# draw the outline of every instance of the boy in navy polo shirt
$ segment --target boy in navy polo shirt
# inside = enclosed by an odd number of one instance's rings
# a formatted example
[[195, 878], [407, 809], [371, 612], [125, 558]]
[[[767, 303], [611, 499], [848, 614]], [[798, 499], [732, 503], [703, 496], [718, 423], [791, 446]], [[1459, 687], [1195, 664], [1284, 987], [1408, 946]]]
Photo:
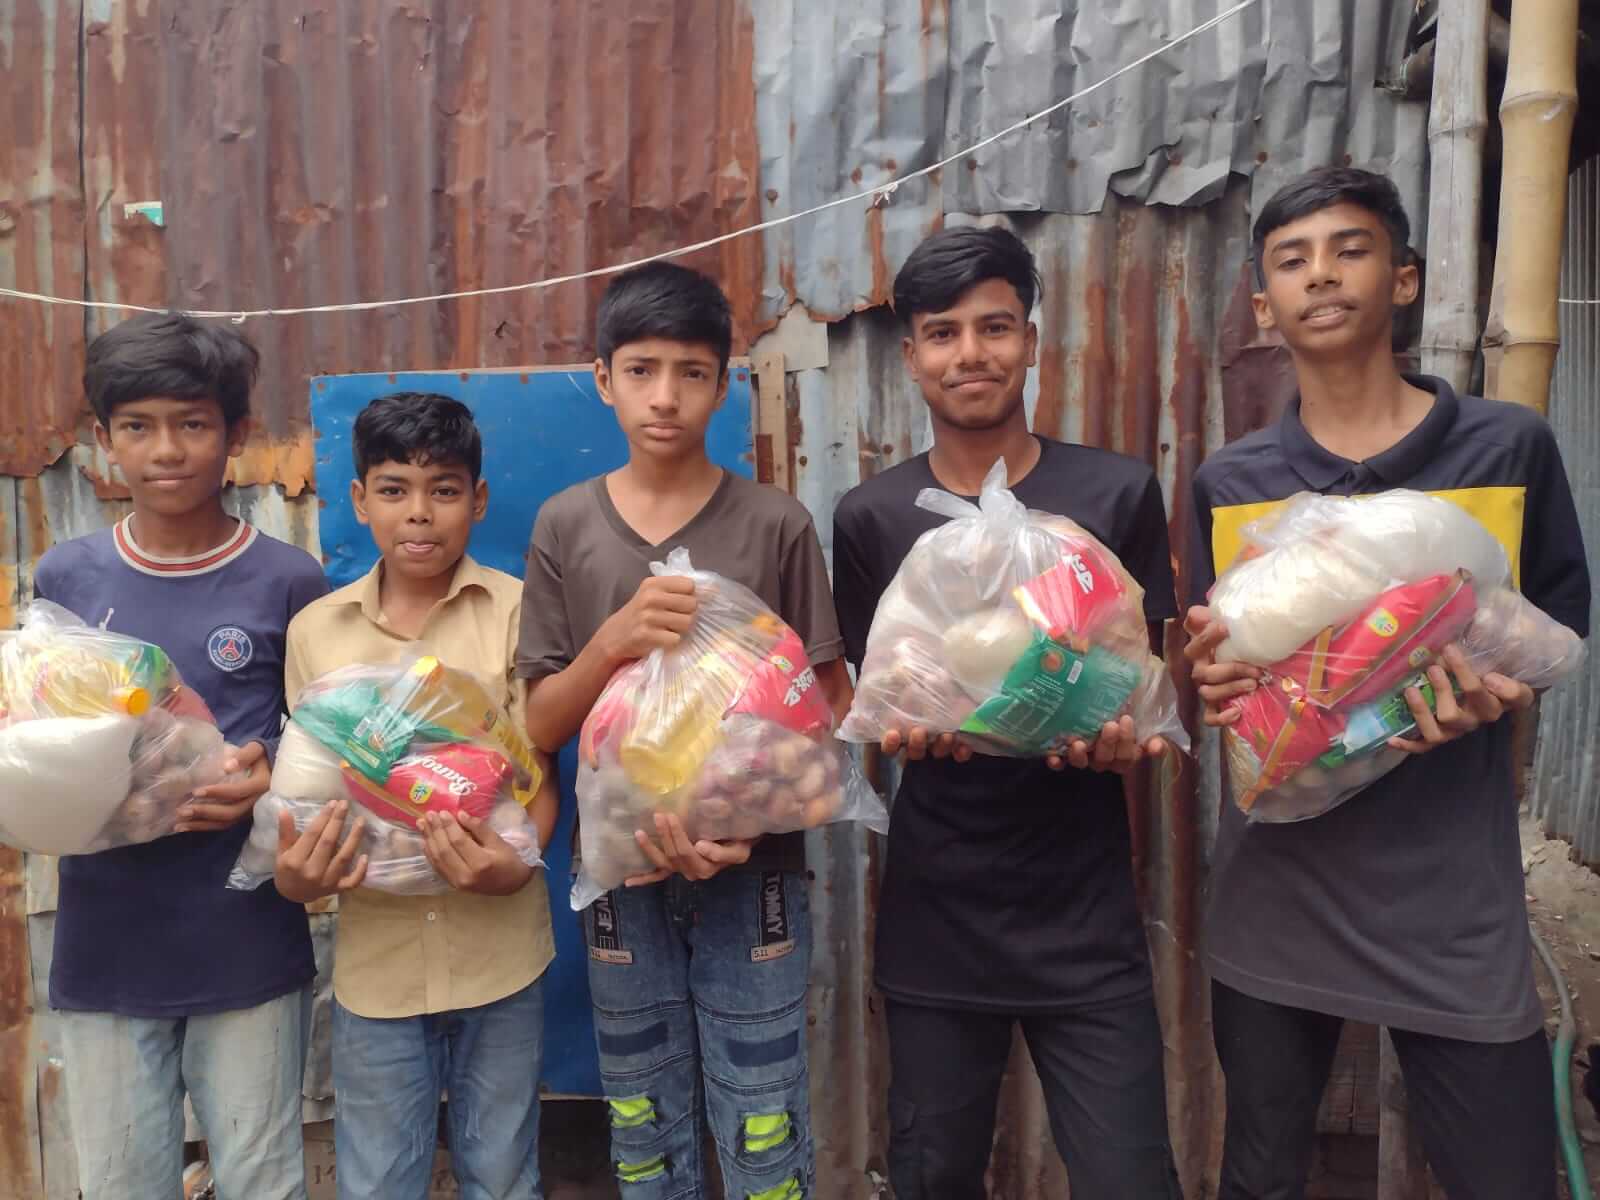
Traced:
[[227, 514], [220, 500], [224, 472], [245, 441], [258, 353], [237, 331], [173, 314], [136, 316], [95, 339], [88, 349], [85, 382], [99, 444], [127, 480], [133, 513], [114, 527], [55, 546], [38, 563], [33, 590], [93, 624], [159, 644], [213, 711], [230, 746], [237, 779], [196, 793], [174, 835], [151, 843], [62, 859], [49, 997], [61, 1023], [70, 1110], [83, 1200], [123, 1200], [180, 1195], [186, 1090], [204, 1130], [219, 1192], [231, 1200], [304, 1200], [300, 1093], [314, 964], [305, 910], [271, 890], [231, 891], [224, 884], [248, 832], [251, 807], [267, 786], [284, 707], [283, 665], [289, 618], [327, 589], [321, 568], [310, 556]]
[[[973, 756], [944, 731], [893, 731], [881, 750], [909, 756], [893, 810], [876, 937], [876, 984], [886, 997], [891, 1064], [889, 1173], [899, 1200], [978, 1200], [983, 1194], [1000, 1089], [1016, 1025], [1020, 1025], [1041, 1078], [1052, 1131], [1078, 1200], [1168, 1200], [1181, 1195], [1168, 1142], [1161, 1038], [1153, 997], [1148, 950], [1132, 883], [1131, 838], [1120, 775], [1151, 750], [1126, 719], [1062, 763]], [[877, 604], [915, 541], [944, 519], [915, 506], [919, 490], [936, 487], [974, 498], [987, 471], [1003, 456], [1015, 496], [1029, 508], [1070, 517], [1112, 549], [1142, 586], [1154, 646], [1163, 620], [1177, 615], [1162, 492], [1149, 466], [1113, 452], [1039, 438], [1028, 431], [1022, 391], [1036, 355], [1037, 331], [1029, 319], [1040, 286], [1032, 254], [1008, 230], [964, 227], [938, 232], [914, 250], [894, 282], [894, 307], [906, 326], [905, 361], [930, 410], [934, 449], [860, 484], [840, 501], [834, 520], [834, 594], [847, 656], [859, 669]]]
[[[1532, 691], [1497, 674], [1477, 678], [1453, 647], [1444, 656], [1460, 700], [1439, 674], [1437, 713], [1410, 695], [1418, 734], [1395, 743], [1414, 757], [1333, 812], [1297, 825], [1249, 825], [1231, 802], [1223, 805], [1208, 921], [1215, 1041], [1227, 1082], [1227, 1128], [1219, 1200], [1302, 1196], [1314, 1147], [1316, 1115], [1345, 1018], [1389, 1026], [1429, 1162], [1452, 1200], [1555, 1200], [1555, 1137], [1550, 1055], [1532, 971], [1513, 779], [1511, 712], [1532, 706]], [[1400, 375], [1392, 353], [1392, 311], [1417, 297], [1418, 270], [1407, 262], [1408, 221], [1394, 185], [1384, 177], [1349, 168], [1326, 168], [1294, 180], [1267, 203], [1254, 228], [1257, 324], [1280, 332], [1293, 357], [1300, 393], [1276, 425], [1239, 440], [1207, 459], [1195, 478], [1188, 593], [1197, 606], [1233, 555], [1244, 522], [1295, 493], [1366, 494], [1401, 487], [1439, 494], [1465, 507], [1502, 541], [1528, 599], [1563, 624], [1587, 635], [1591, 590], [1581, 536], [1560, 453], [1547, 423], [1527, 408], [1456, 394], [1443, 379]], [[1198, 606], [1189, 615], [1190, 656], [1212, 726], [1227, 723], [1226, 700], [1256, 685], [1252, 668], [1212, 660], [1225, 631]]]

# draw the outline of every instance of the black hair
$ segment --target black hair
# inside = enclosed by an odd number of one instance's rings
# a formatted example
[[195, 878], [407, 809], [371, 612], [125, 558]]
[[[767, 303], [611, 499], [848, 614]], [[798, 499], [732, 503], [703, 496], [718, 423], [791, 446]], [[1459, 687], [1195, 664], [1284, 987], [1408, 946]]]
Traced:
[[92, 411], [101, 425], [109, 425], [113, 411], [120, 405], [152, 397], [216, 401], [229, 428], [250, 415], [249, 398], [259, 370], [259, 352], [240, 332], [228, 325], [204, 321], [174, 312], [136, 315], [97, 336], [87, 348], [84, 385]]
[[953, 307], [972, 288], [991, 279], [1001, 279], [1011, 284], [1021, 301], [1025, 319], [1042, 293], [1042, 283], [1033, 255], [1015, 234], [1001, 227], [962, 226], [943, 229], [925, 239], [913, 251], [896, 276], [893, 289], [893, 306], [898, 316], [910, 327], [916, 313], [941, 312]]
[[1274, 194], [1262, 209], [1253, 228], [1252, 251], [1258, 287], [1265, 288], [1264, 248], [1267, 238], [1278, 229], [1328, 208], [1349, 203], [1366, 210], [1380, 219], [1390, 237], [1393, 261], [1397, 266], [1407, 264], [1410, 258], [1410, 222], [1398, 189], [1387, 176], [1353, 167], [1328, 166], [1311, 170], [1291, 181]]
[[609, 365], [615, 350], [629, 343], [650, 338], [709, 345], [718, 354], [719, 372], [726, 373], [732, 342], [732, 321], [729, 303], [719, 286], [703, 273], [672, 263], [658, 261], [618, 274], [606, 288], [597, 311], [597, 355]]
[[352, 444], [356, 478], [364, 481], [369, 470], [385, 462], [416, 465], [465, 466], [473, 483], [478, 483], [482, 467], [482, 437], [470, 410], [458, 400], [436, 393], [398, 392], [378, 397], [365, 406], [354, 421]]

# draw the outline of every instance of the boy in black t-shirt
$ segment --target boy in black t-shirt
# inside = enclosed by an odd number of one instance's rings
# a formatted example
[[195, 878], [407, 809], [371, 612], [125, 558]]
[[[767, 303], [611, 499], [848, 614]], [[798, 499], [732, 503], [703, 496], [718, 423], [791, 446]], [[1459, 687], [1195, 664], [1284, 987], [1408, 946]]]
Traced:
[[[1053, 1132], [1078, 1200], [1166, 1200], [1180, 1195], [1167, 1130], [1161, 1044], [1144, 933], [1135, 902], [1121, 773], [1160, 745], [1141, 743], [1127, 719], [1106, 729], [1094, 746], [1074, 745], [1066, 763], [975, 757], [947, 731], [908, 730], [889, 733], [881, 750], [909, 758], [893, 811], [876, 942], [876, 983], [886, 997], [892, 1069], [890, 1175], [898, 1200], [975, 1200], [982, 1196], [1000, 1086], [1015, 1024], [1020, 1023], [1042, 1080]], [[859, 667], [877, 604], [916, 539], [943, 519], [914, 505], [918, 491], [931, 486], [974, 497], [987, 471], [1003, 456], [1011, 487], [1025, 506], [1073, 518], [1115, 552], [1143, 587], [1152, 632], [1176, 612], [1162, 493], [1150, 467], [1119, 454], [1035, 437], [1027, 428], [1022, 391], [1037, 350], [1037, 328], [1028, 320], [1040, 284], [1032, 256], [1015, 236], [1002, 229], [957, 228], [936, 233], [914, 251], [895, 281], [894, 306], [907, 325], [905, 363], [929, 405], [935, 447], [850, 491], [834, 515], [835, 595], [847, 657]]]
[[[1414, 688], [1408, 694], [1418, 733], [1390, 744], [1414, 756], [1335, 811], [1296, 825], [1248, 824], [1232, 802], [1224, 802], [1212, 874], [1207, 940], [1216, 1044], [1227, 1081], [1227, 1126], [1219, 1200], [1302, 1195], [1309, 1170], [1318, 1108], [1345, 1018], [1389, 1026], [1428, 1160], [1452, 1200], [1553, 1200], [1555, 1139], [1550, 1056], [1532, 971], [1507, 713], [1532, 706], [1531, 690], [1497, 674], [1477, 678], [1453, 646], [1429, 673], [1440, 702], [1432, 712]], [[1409, 224], [1393, 182], [1365, 171], [1327, 167], [1292, 182], [1269, 201], [1255, 224], [1256, 322], [1281, 333], [1293, 357], [1300, 393], [1276, 425], [1235, 442], [1208, 459], [1195, 477], [1188, 595], [1197, 606], [1237, 549], [1241, 525], [1295, 493], [1369, 494], [1400, 487], [1440, 494], [1470, 511], [1503, 543], [1527, 599], [1582, 635], [1588, 633], [1590, 588], [1581, 535], [1556, 441], [1546, 423], [1529, 409], [1456, 394], [1443, 379], [1401, 376], [1391, 347], [1393, 310], [1417, 297], [1418, 270], [1406, 261]], [[1189, 613], [1190, 656], [1212, 726], [1235, 719], [1226, 701], [1256, 686], [1255, 668], [1212, 660], [1226, 632], [1198, 606]]]

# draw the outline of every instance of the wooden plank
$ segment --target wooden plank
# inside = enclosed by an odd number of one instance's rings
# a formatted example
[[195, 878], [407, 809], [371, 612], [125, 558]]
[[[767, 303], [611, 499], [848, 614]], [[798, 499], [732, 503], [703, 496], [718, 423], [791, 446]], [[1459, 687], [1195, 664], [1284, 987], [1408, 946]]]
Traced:
[[781, 351], [765, 351], [754, 358], [756, 391], [756, 402], [753, 408], [758, 479], [788, 492], [793, 493], [793, 478], [790, 466], [791, 446], [786, 387], [785, 360]]
[[1378, 1200], [1428, 1200], [1428, 1176], [1420, 1142], [1411, 1124], [1404, 1081], [1390, 1035], [1386, 1029], [1381, 1035], [1379, 1050], [1379, 1141]]

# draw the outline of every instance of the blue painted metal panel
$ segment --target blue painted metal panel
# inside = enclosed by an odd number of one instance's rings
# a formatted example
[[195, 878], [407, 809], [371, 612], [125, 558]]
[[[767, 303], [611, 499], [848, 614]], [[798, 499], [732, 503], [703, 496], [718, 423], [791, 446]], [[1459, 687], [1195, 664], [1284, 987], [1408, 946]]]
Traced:
[[[320, 515], [320, 533], [327, 573], [335, 588], [361, 577], [376, 561], [376, 549], [347, 501], [353, 472], [350, 438], [354, 418], [368, 401], [395, 390], [433, 391], [458, 398], [473, 410], [484, 439], [484, 474], [490, 486], [489, 513], [474, 533], [470, 551], [482, 563], [521, 577], [529, 534], [541, 503], [568, 486], [624, 464], [627, 444], [612, 415], [599, 397], [589, 370], [567, 370], [379, 373], [314, 378], [311, 385], [311, 414], [317, 437], [316, 481], [324, 507]], [[558, 957], [546, 977], [545, 1081], [551, 1092], [598, 1096], [600, 1087], [587, 984], [586, 956], [579, 924], [569, 905], [574, 763], [570, 745], [561, 757], [562, 813], [546, 858]], [[752, 475], [751, 386], [749, 369], [733, 369], [727, 400], [708, 429], [707, 448], [714, 461], [745, 476]]]

